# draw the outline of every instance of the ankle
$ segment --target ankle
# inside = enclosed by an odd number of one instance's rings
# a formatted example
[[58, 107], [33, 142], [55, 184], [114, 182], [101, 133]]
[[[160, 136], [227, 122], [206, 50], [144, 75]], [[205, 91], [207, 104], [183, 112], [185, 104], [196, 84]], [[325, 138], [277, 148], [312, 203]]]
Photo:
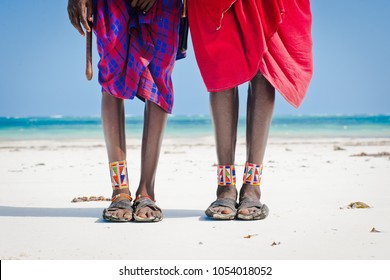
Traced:
[[236, 198], [238, 194], [237, 190], [235, 186], [218, 186], [217, 191], [216, 193], [217, 197], [222, 198]]
[[235, 164], [230, 164], [232, 165], [218, 165], [217, 176], [218, 176], [218, 180], [217, 197], [222, 198], [233, 198], [233, 199], [237, 198], [236, 179]]
[[117, 190], [113, 190], [112, 192], [112, 196], [114, 196], [120, 194], [129, 194], [129, 195], [131, 194], [129, 189], [119, 189]]
[[144, 194], [138, 194], [137, 196], [136, 194], [135, 201], [135, 202], [143, 198], [146, 198], [152, 200], [154, 202], [156, 202], [155, 198], [153, 197], [155, 196], [151, 196]]
[[221, 186], [231, 187], [229, 186], [235, 187], [236, 185], [236, 176], [235, 165], [233, 164], [229, 165], [218, 165], [217, 175], [218, 177], [218, 186], [223, 187]]
[[125, 160], [121, 161], [109, 162], [110, 175], [112, 186], [113, 193], [112, 194], [113, 197], [119, 194], [126, 194], [130, 195], [129, 184], [128, 176], [127, 163]]
[[148, 188], [144, 186], [139, 186], [136, 193], [136, 199], [139, 198], [145, 197], [149, 198], [154, 201], [155, 199], [155, 197], [154, 188]]
[[247, 161], [245, 164], [245, 166], [243, 178], [243, 184], [240, 190], [240, 201], [244, 198], [253, 198], [260, 199], [261, 195], [260, 187], [261, 183], [262, 174], [263, 166], [262, 164], [258, 164], [250, 163]]
[[241, 201], [244, 198], [253, 198], [260, 199], [261, 195], [260, 187], [248, 184], [243, 184], [240, 190], [240, 194], [239, 196]]
[[250, 163], [247, 161], [245, 164], [245, 166], [243, 178], [243, 184], [256, 186], [260, 186], [261, 182], [261, 178], [262, 174], [263, 166], [262, 164], [258, 164]]

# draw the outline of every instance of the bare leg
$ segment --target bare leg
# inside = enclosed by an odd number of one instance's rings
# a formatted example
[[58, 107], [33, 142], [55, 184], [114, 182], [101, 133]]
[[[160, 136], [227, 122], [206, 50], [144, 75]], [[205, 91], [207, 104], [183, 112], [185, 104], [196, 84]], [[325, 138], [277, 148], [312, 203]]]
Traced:
[[[144, 126], [142, 142], [141, 163], [141, 176], [139, 186], [136, 195], [147, 196], [153, 199], [155, 198], [154, 188], [156, 171], [158, 163], [163, 135], [167, 118], [167, 113], [153, 102], [146, 101], [144, 116]], [[154, 211], [148, 207], [145, 207], [140, 209], [136, 215], [142, 218], [151, 217], [155, 216], [161, 212], [157, 211]]]
[[[259, 73], [250, 81], [248, 92], [247, 109], [247, 130], [246, 134], [247, 146], [247, 161], [251, 163], [262, 164], [267, 143], [269, 128], [271, 123], [275, 97], [275, 91], [272, 85]], [[261, 196], [260, 187], [244, 184], [243, 185], [240, 191], [240, 201], [244, 198], [249, 198], [255, 200], [259, 200]], [[248, 214], [255, 209], [248, 208], [250, 209], [241, 209], [239, 213], [242, 214]]]
[[[116, 98], [112, 96], [107, 93], [103, 92], [102, 97], [102, 119], [104, 135], [105, 139], [109, 162], [119, 161], [126, 160], [126, 148], [125, 125], [124, 103], [122, 99]], [[131, 218], [131, 211], [124, 209], [119, 209], [115, 211], [110, 211], [111, 216], [122, 218]], [[113, 196], [117, 194], [122, 193], [130, 194], [129, 189], [121, 189], [119, 190], [113, 190]], [[120, 198], [116, 200], [119, 201], [125, 198]]]
[[[220, 92], [210, 93], [210, 98], [211, 112], [213, 120], [215, 132], [216, 146], [218, 162], [219, 165], [230, 165], [234, 164], [237, 133], [239, 100], [238, 97], [238, 88], [234, 88]], [[217, 193], [217, 198], [230, 198], [235, 200], [237, 197], [237, 191], [235, 187], [227, 186], [218, 186]], [[216, 212], [224, 214], [228, 214], [232, 212], [231, 208], [223, 207], [216, 207], [212, 209]]]

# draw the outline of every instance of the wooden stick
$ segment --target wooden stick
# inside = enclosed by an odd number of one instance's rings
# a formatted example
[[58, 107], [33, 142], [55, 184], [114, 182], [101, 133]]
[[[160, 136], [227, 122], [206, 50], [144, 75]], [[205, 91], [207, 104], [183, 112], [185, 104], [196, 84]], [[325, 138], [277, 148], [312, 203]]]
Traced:
[[90, 24], [91, 30], [90, 32], [86, 32], [86, 76], [87, 80], [91, 80], [93, 76], [92, 61], [92, 24]]

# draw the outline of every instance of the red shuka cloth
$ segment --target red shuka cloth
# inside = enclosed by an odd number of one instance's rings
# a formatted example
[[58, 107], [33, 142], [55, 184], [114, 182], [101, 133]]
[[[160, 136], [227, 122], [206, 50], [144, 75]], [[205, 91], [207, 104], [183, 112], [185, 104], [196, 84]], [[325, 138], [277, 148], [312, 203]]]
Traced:
[[215, 92], [230, 89], [250, 80], [260, 71], [265, 77], [284, 97], [291, 104], [296, 107], [300, 105], [307, 91], [313, 73], [311, 26], [310, 0], [188, 0], [188, 14], [195, 55], [204, 81], [209, 92]]

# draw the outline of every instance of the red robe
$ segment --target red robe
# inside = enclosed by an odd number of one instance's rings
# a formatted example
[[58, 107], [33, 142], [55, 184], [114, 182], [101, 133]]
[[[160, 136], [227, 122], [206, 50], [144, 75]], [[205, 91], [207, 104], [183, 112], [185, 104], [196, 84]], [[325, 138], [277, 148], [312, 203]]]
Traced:
[[188, 13], [191, 32], [196, 58], [204, 81], [209, 92], [216, 92], [232, 88], [250, 80], [260, 71], [265, 77], [284, 97], [291, 104], [296, 107], [300, 105], [307, 91], [313, 73], [312, 51], [310, 0], [188, 0]]

